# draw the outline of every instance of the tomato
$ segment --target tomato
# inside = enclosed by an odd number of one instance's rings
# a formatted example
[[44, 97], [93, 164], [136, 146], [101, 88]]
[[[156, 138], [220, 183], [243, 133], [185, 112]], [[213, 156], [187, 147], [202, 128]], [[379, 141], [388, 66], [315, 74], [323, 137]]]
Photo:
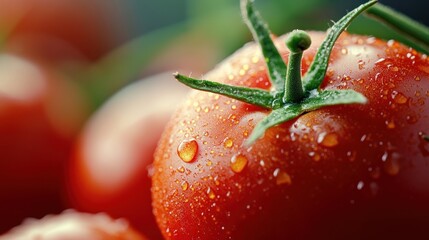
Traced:
[[62, 184], [62, 173], [65, 161], [68, 157], [74, 137], [86, 115], [86, 103], [83, 99], [79, 90], [73, 83], [68, 81], [61, 75], [34, 60], [26, 59], [16, 55], [1, 53], [0, 58], [0, 210], [2, 217], [0, 221], [0, 233], [19, 223], [26, 217], [41, 217], [48, 213], [58, 212], [63, 209], [60, 189]]
[[137, 228], [153, 239], [160, 239], [160, 234], [152, 214], [150, 188], [151, 183], [148, 172], [153, 161], [153, 155], [158, 141], [165, 125], [178, 102], [183, 98], [188, 89], [174, 81], [171, 74], [163, 74], [136, 82], [121, 90], [103, 105], [90, 120], [86, 125], [79, 139], [74, 156], [69, 166], [68, 183], [69, 198], [73, 207], [84, 211], [95, 212], [104, 211], [116, 217], [125, 217]]
[[32, 239], [69, 240], [79, 240], [83, 239], [102, 240], [143, 240], [147, 238], [143, 236], [130, 227], [126, 220], [120, 219], [111, 219], [108, 215], [100, 213], [96, 214], [81, 213], [71, 210], [67, 210], [58, 215], [50, 215], [38, 220], [32, 219], [28, 219], [21, 225], [12, 229], [7, 233], [0, 237], [1, 240], [12, 239]]
[[[120, 39], [125, 33], [120, 24], [126, 19], [122, 15], [124, 10], [117, 5], [110, 1], [61, 0], [63, 1], [49, 0], [38, 1], [26, 0], [2, 0], [0, 3], [0, 21], [1, 27], [12, 30], [8, 34], [9, 39], [8, 44], [14, 45], [14, 48], [19, 48], [21, 52], [34, 53], [54, 59], [72, 58], [79, 57], [80, 54], [91, 60], [94, 60], [103, 55], [124, 39]], [[25, 44], [25, 48], [21, 47]]]
[[[169, 239], [390, 239], [427, 237], [426, 227], [429, 222], [429, 145], [421, 136], [429, 131], [429, 58], [395, 41], [385, 41], [372, 37], [343, 33], [335, 44], [329, 59], [328, 69], [321, 86], [321, 90], [352, 89], [366, 96], [367, 103], [322, 107], [268, 129], [262, 137], [250, 146], [245, 142], [257, 124], [269, 114], [270, 110], [211, 93], [193, 91], [185, 103], [176, 111], [163, 134], [155, 155], [152, 193], [154, 212], [164, 237]], [[204, 79], [228, 84], [269, 90], [271, 86], [263, 57], [257, 45], [252, 43], [245, 46], [205, 75]], [[302, 73], [306, 73], [325, 34], [321, 32], [311, 32], [312, 46], [303, 54]], [[288, 62], [289, 52], [284, 45], [286, 35], [273, 39], [284, 62]]]

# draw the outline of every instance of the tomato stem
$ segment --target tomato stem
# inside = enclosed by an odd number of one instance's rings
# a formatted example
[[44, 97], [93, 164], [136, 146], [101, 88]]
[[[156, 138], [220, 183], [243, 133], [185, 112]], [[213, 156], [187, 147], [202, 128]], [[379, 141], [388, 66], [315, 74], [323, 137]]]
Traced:
[[413, 47], [420, 51], [424, 52], [425, 54], [429, 54], [429, 28], [426, 26], [388, 7], [381, 4], [377, 4], [370, 8], [366, 11], [367, 15], [376, 19], [404, 34], [416, 44]]
[[284, 103], [297, 103], [301, 101], [305, 96], [301, 79], [301, 61], [304, 50], [308, 49], [311, 43], [311, 39], [309, 35], [305, 31], [299, 30], [295, 30], [291, 32], [286, 40], [286, 46], [289, 48], [290, 52], [287, 70], [285, 84], [285, 90], [283, 100]]

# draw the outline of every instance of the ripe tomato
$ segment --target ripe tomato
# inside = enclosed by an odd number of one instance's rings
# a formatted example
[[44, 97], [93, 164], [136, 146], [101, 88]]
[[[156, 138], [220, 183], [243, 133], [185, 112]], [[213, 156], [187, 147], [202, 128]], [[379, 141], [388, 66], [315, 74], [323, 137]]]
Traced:
[[[268, 129], [263, 137], [248, 148], [243, 144], [257, 123], [269, 114], [268, 110], [215, 94], [195, 91], [191, 93], [185, 104], [179, 108], [170, 121], [156, 151], [152, 191], [154, 212], [164, 237], [171, 239], [338, 239], [415, 238], [427, 235], [426, 229], [429, 213], [429, 143], [423, 140], [422, 134], [428, 132], [429, 112], [429, 58], [395, 41], [387, 42], [371, 37], [343, 33], [336, 43], [330, 57], [328, 70], [320, 89], [353, 89], [367, 97], [367, 104], [344, 105], [324, 107]], [[265, 89], [270, 89], [264, 58], [255, 44], [248, 44], [206, 75], [204, 79], [235, 85]], [[320, 32], [311, 32], [312, 46], [303, 54], [302, 71], [306, 72], [325, 33]], [[274, 40], [283, 60], [287, 62], [289, 52], [284, 45], [285, 35]]]
[[137, 232], [123, 219], [111, 219], [108, 215], [100, 213], [96, 214], [79, 213], [72, 210], [68, 210], [59, 215], [49, 215], [39, 220], [31, 219], [25, 220], [23, 224], [14, 228], [7, 233], [0, 237], [1, 240], [15, 239], [13, 240], [35, 239], [68, 240], [80, 240], [84, 239], [99, 240], [144, 240], [146, 238]]
[[153, 161], [153, 155], [158, 141], [165, 125], [178, 102], [183, 98], [188, 89], [171, 80], [173, 75], [160, 74], [154, 77], [136, 82], [120, 91], [103, 105], [101, 109], [90, 119], [81, 135], [73, 158], [69, 166], [68, 187], [70, 201], [74, 208], [91, 212], [106, 212], [116, 217], [125, 217], [137, 228], [153, 239], [160, 239], [160, 233], [156, 225], [152, 212], [150, 190], [151, 183], [148, 171]]
[[[54, 58], [71, 57], [75, 57], [80, 53], [92, 60], [96, 59], [106, 53], [121, 41], [120, 37], [124, 34], [121, 23], [124, 19], [121, 12], [122, 9], [111, 1], [60, 0], [62, 1], [52, 0], [35, 1], [29, 0], [2, 0], [0, 3], [0, 27], [11, 28], [11, 32], [7, 35], [10, 39], [9, 43], [26, 52], [35, 52], [41, 55]], [[24, 42], [25, 48], [21, 48]], [[15, 44], [18, 40], [19, 44]]]
[[17, 56], [3, 53], [0, 57], [0, 210], [2, 217], [0, 221], [0, 233], [19, 223], [26, 217], [41, 217], [48, 213], [57, 212], [63, 210], [60, 190], [62, 175], [63, 165], [69, 154], [74, 135], [86, 114], [85, 103], [82, 99], [79, 91], [73, 83], [67, 81], [60, 75], [34, 61]]

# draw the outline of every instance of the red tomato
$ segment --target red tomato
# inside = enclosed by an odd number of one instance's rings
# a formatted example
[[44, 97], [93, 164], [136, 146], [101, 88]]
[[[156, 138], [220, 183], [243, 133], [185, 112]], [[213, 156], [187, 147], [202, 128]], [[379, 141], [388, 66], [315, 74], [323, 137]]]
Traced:
[[[427, 226], [429, 222], [429, 143], [423, 140], [422, 134], [428, 132], [429, 112], [429, 58], [394, 41], [386, 42], [375, 38], [344, 33], [338, 40], [332, 52], [328, 71], [321, 89], [354, 89], [368, 98], [368, 104], [342, 105], [321, 108], [269, 129], [264, 136], [248, 148], [242, 145], [257, 123], [268, 114], [268, 110], [215, 94], [193, 91], [184, 105], [179, 108], [168, 125], [159, 144], [155, 157], [152, 193], [154, 212], [164, 237], [168, 239], [388, 239], [427, 237]], [[204, 79], [235, 85], [270, 89], [264, 58], [255, 44], [249, 44], [207, 74]], [[305, 73], [323, 37], [324, 33], [312, 32], [313, 46], [304, 53], [302, 64]], [[285, 62], [289, 56], [284, 36], [274, 40]]]
[[134, 230], [125, 220], [121, 219], [114, 220], [107, 215], [99, 213], [94, 215], [85, 213], [80, 213], [72, 210], [68, 210], [59, 215], [49, 215], [39, 220], [31, 219], [25, 220], [23, 224], [14, 228], [7, 233], [0, 237], [1, 240], [37, 240], [81, 240], [85, 239], [98, 240], [144, 240], [146, 238]]
[[161, 238], [152, 213], [150, 191], [151, 182], [148, 174], [148, 170], [153, 161], [154, 150], [165, 125], [178, 102], [183, 98], [188, 89], [175, 82], [171, 74], [164, 74], [134, 83], [119, 92], [102, 106], [100, 110], [95, 114], [87, 124], [81, 136], [74, 156], [70, 165], [69, 182], [69, 194], [73, 207], [84, 211], [95, 212], [104, 211], [116, 217], [125, 217], [137, 228], [153, 239]]
[[14, 55], [0, 54], [0, 212], [2, 216], [0, 222], [0, 233], [19, 223], [26, 217], [41, 217], [48, 213], [58, 212], [62, 210], [60, 187], [62, 183], [62, 175], [63, 165], [69, 154], [74, 135], [86, 114], [85, 105], [76, 86], [50, 70], [36, 63]]
[[[30, 52], [36, 52], [42, 55], [57, 58], [64, 57], [64, 55], [74, 56], [79, 52], [88, 58], [93, 60], [108, 52], [111, 48], [117, 45], [124, 33], [121, 23], [124, 18], [120, 5], [116, 4], [112, 1], [60, 0], [43, 0], [39, 1], [27, 0], [2, 0], [0, 3], [0, 23], [2, 27], [13, 28], [9, 35], [11, 44], [18, 48], [23, 45], [27, 46], [21, 51]], [[22, 42], [17, 46], [14, 42]]]

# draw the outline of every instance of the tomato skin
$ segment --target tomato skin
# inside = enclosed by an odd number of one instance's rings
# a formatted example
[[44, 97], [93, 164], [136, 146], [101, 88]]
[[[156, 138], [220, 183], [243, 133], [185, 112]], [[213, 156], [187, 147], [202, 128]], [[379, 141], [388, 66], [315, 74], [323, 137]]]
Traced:
[[63, 209], [61, 193], [62, 177], [64, 164], [70, 152], [74, 136], [86, 115], [86, 103], [81, 96], [78, 88], [47, 67], [39, 64], [35, 61], [4, 53], [0, 55], [0, 211], [2, 215], [0, 222], [0, 234], [18, 224], [26, 217], [41, 217], [48, 213], [57, 213]]
[[[426, 203], [429, 199], [429, 146], [420, 135], [428, 131], [429, 111], [427, 104], [429, 93], [429, 62], [425, 56], [393, 41], [386, 42], [373, 38], [344, 33], [337, 42], [332, 53], [329, 68], [321, 89], [354, 89], [369, 98], [368, 104], [326, 107], [306, 114], [268, 130], [262, 138], [249, 148], [244, 148], [243, 143], [257, 123], [268, 114], [267, 110], [214, 94], [194, 91], [183, 106], [174, 114], [159, 144], [155, 157], [152, 193], [154, 212], [164, 237], [168, 239], [285, 239], [366, 239], [412, 237], [424, 236], [429, 214], [429, 207]], [[249, 44], [208, 73], [204, 78], [229, 84], [269, 89], [265, 65], [259, 50], [254, 44]], [[195, 158], [188, 164], [178, 156], [178, 147], [182, 141], [196, 140], [198, 147], [187, 150], [196, 152]], [[307, 68], [325, 34], [312, 32], [313, 46], [303, 54], [303, 73]], [[286, 62], [288, 55], [283, 36], [275, 40], [277, 47]]]
[[21, 225], [12, 229], [7, 233], [0, 237], [3, 240], [12, 239], [16, 240], [33, 239], [60, 240], [79, 240], [83, 239], [102, 240], [143, 240], [147, 238], [136, 232], [124, 219], [111, 219], [108, 215], [100, 213], [96, 214], [80, 213], [73, 210], [67, 210], [58, 215], [48, 215], [43, 218], [38, 220], [32, 219], [28, 219]]
[[176, 106], [185, 95], [189, 89], [176, 82], [171, 74], [162, 74], [133, 83], [121, 90], [105, 103], [86, 125], [79, 139], [74, 156], [69, 164], [68, 185], [68, 197], [73, 207], [84, 211], [95, 212], [104, 211], [116, 217], [124, 217], [130, 220], [131, 224], [152, 239], [161, 239], [161, 235], [156, 224], [152, 211], [150, 190], [151, 182], [148, 171], [153, 161], [153, 156], [157, 143], [166, 124]]

